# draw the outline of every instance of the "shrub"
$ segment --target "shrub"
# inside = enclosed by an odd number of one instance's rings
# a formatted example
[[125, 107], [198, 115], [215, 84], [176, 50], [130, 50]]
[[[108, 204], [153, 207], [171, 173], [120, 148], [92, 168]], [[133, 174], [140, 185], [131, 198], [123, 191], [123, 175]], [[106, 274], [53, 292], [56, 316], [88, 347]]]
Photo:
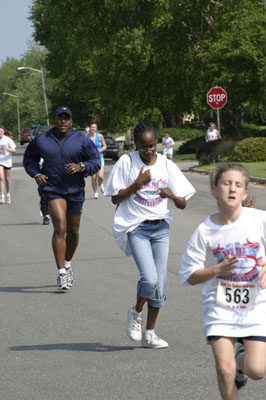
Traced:
[[180, 141], [192, 139], [200, 137], [204, 137], [205, 135], [204, 131], [203, 131], [199, 129], [191, 128], [187, 127], [189, 128], [168, 128], [160, 129], [158, 132], [158, 137], [160, 141], [164, 136], [166, 131], [170, 133], [169, 134], [173, 139], [175, 141]]
[[202, 135], [201, 137], [197, 137], [193, 139], [187, 141], [180, 146], [178, 150], [178, 154], [195, 154], [196, 152], [196, 148], [201, 145], [205, 144], [205, 139]]
[[216, 159], [215, 161], [215, 156], [213, 154], [209, 153], [210, 154], [202, 153], [199, 158], [199, 165], [209, 165], [213, 163], [215, 163]]
[[234, 149], [236, 143], [235, 140], [234, 140], [230, 138], [223, 138], [222, 140], [218, 141], [217, 145], [214, 149], [213, 152], [216, 157], [217, 158], [222, 161], [224, 161], [230, 157]]
[[196, 155], [197, 160], [201, 160], [203, 155], [209, 156], [209, 160], [222, 161], [227, 159], [230, 157], [235, 145], [235, 141], [233, 139], [229, 138], [224, 138], [221, 140], [219, 140], [211, 142], [206, 143], [206, 142], [202, 143], [197, 146], [195, 151]]
[[257, 137], [251, 138], [251, 137], [238, 142], [235, 146], [230, 158], [232, 161], [241, 162], [251, 162], [266, 161], [266, 137]]

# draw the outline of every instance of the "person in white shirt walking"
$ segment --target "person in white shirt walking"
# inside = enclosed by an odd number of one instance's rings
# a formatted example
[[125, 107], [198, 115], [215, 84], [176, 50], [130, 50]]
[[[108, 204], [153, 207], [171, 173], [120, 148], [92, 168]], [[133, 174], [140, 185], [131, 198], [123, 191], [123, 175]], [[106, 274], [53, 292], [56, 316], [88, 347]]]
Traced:
[[[128, 255], [132, 254], [141, 275], [137, 285], [137, 299], [135, 304], [128, 312], [126, 330], [128, 337], [134, 341], [141, 341], [143, 347], [156, 348], [168, 348], [168, 343], [155, 334], [155, 325], [160, 308], [165, 304], [165, 289], [167, 277], [167, 266], [169, 246], [169, 227], [172, 217], [168, 204], [168, 199], [172, 200], [175, 206], [180, 209], [185, 209], [187, 200], [196, 192], [194, 188], [175, 164], [156, 152], [157, 136], [154, 127], [148, 121], [143, 121], [136, 126], [133, 133], [136, 147], [136, 151], [122, 155], [113, 168], [108, 178], [105, 195], [111, 196], [113, 204], [118, 205], [114, 216], [113, 229], [114, 237], [119, 247]], [[142, 331], [142, 310], [147, 301], [148, 307], [146, 329]]]
[[10, 204], [11, 202], [10, 188], [11, 182], [12, 157], [12, 154], [16, 153], [16, 145], [12, 139], [12, 134], [7, 130], [6, 130], [4, 126], [0, 126], [0, 205], [5, 203]]

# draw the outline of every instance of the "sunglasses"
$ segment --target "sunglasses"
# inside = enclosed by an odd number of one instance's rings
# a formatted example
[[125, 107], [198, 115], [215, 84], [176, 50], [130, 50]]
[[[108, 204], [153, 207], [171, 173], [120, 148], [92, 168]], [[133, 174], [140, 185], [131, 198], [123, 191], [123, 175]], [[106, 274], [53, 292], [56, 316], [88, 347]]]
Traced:
[[155, 144], [151, 145], [142, 147], [138, 147], [138, 151], [143, 152], [148, 151], [146, 150], [150, 150], [152, 151], [156, 149], [157, 144]]

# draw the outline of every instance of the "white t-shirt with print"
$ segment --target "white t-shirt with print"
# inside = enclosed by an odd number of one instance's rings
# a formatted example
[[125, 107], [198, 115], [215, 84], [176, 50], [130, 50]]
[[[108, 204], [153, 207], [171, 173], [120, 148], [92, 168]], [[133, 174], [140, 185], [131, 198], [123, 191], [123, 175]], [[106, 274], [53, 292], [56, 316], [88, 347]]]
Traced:
[[10, 137], [3, 135], [3, 136], [0, 140], [0, 165], [10, 168], [12, 167], [12, 155], [9, 151], [5, 151], [3, 148], [4, 145], [8, 147], [8, 148], [15, 149], [16, 147], [15, 143], [14, 142]]
[[165, 138], [167, 137], [163, 137], [162, 140], [163, 147], [163, 151], [165, 155], [173, 154], [173, 148], [174, 142], [172, 138], [171, 137]]
[[172, 161], [168, 160], [162, 155], [157, 153], [157, 159], [154, 165], [148, 166], [143, 163], [139, 155], [138, 151], [121, 156], [114, 166], [108, 178], [105, 191], [105, 196], [114, 196], [118, 194], [119, 190], [124, 189], [132, 184], [137, 178], [142, 167], [151, 171], [151, 181], [142, 187], [135, 193], [126, 200], [120, 203], [115, 213], [113, 224], [113, 229], [114, 237], [118, 245], [127, 255], [131, 254], [127, 238], [127, 233], [133, 230], [145, 220], [151, 220], [164, 219], [170, 224], [172, 216], [168, 206], [168, 199], [162, 199], [157, 191], [162, 188], [169, 187], [175, 195], [188, 199], [195, 193], [195, 189], [179, 169]]
[[243, 207], [241, 215], [233, 224], [225, 225], [217, 225], [212, 222], [209, 215], [205, 221], [201, 223], [188, 242], [186, 249], [181, 261], [180, 277], [182, 285], [189, 285], [187, 280], [194, 271], [212, 266], [223, 260], [229, 254], [238, 256], [238, 265], [230, 275], [216, 277], [205, 283], [202, 292], [202, 298], [204, 317], [204, 327], [206, 337], [210, 335], [234, 337], [255, 336], [266, 336], [266, 291], [260, 288], [257, 276], [262, 268], [258, 266], [258, 262], [266, 260], [265, 254], [266, 236], [266, 211], [251, 208]]

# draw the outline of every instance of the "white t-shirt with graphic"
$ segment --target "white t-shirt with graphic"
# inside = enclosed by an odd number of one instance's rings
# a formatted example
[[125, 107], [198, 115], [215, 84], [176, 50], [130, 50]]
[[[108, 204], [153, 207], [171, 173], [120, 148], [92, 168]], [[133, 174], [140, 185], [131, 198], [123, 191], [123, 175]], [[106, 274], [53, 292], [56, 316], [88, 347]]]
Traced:
[[188, 199], [195, 193], [195, 189], [179, 169], [172, 161], [168, 160], [162, 155], [157, 153], [157, 159], [154, 165], [148, 166], [143, 163], [139, 155], [138, 151], [121, 156], [114, 166], [108, 178], [105, 191], [105, 196], [114, 196], [118, 194], [119, 190], [124, 189], [132, 184], [137, 178], [142, 167], [151, 171], [151, 181], [143, 186], [126, 200], [120, 203], [115, 213], [113, 224], [113, 229], [114, 237], [118, 245], [127, 255], [131, 254], [127, 239], [127, 233], [133, 230], [145, 220], [165, 219], [170, 224], [172, 216], [168, 206], [168, 199], [162, 199], [157, 191], [168, 186], [175, 195]]
[[205, 336], [213, 335], [233, 337], [256, 336], [266, 336], [266, 290], [262, 290], [259, 285], [258, 274], [262, 268], [257, 263], [265, 260], [266, 230], [266, 211], [251, 208], [243, 207], [241, 215], [233, 224], [225, 225], [217, 225], [212, 222], [209, 215], [205, 221], [201, 223], [188, 242], [186, 249], [181, 261], [180, 277], [182, 285], [189, 285], [187, 280], [194, 271], [212, 266], [223, 260], [228, 254], [238, 256], [238, 264], [231, 274], [214, 278], [205, 283], [202, 292], [202, 297], [204, 317]]
[[0, 165], [5, 166], [3, 167], [11, 168], [12, 166], [12, 154], [8, 151], [4, 150], [3, 147], [4, 145], [8, 147], [8, 148], [15, 149], [16, 147], [15, 143], [14, 142], [10, 137], [3, 135], [3, 136], [0, 140]]
[[167, 137], [163, 137], [162, 140], [163, 147], [163, 151], [164, 155], [172, 155], [173, 153], [173, 149], [174, 141], [171, 137], [165, 138]]

